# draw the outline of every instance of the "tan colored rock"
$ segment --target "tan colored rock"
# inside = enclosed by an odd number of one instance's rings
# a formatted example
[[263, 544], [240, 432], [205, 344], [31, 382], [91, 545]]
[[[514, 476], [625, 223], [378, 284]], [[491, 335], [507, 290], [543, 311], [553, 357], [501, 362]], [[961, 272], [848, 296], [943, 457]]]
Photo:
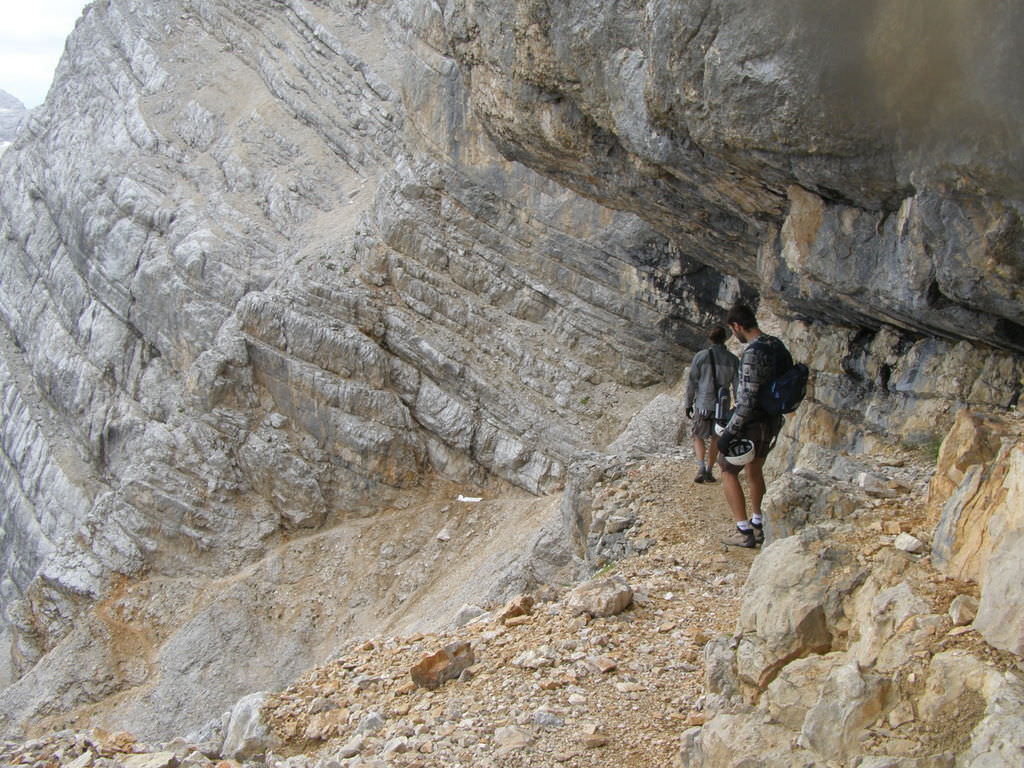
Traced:
[[992, 548], [980, 580], [981, 592], [977, 615], [972, 624], [991, 645], [1024, 657], [1024, 590], [1020, 589], [1024, 581], [1024, 560], [1021, 556], [1024, 547], [1024, 441], [1018, 441], [1013, 447], [1003, 451], [997, 461], [1004, 461], [1005, 476], [999, 489], [1004, 494], [989, 520], [989, 529], [992, 533]]
[[456, 678], [476, 661], [470, 642], [460, 641], [449, 645], [424, 658], [409, 671], [413, 682], [418, 686], [432, 690], [437, 688], [447, 681]]
[[678, 763], [684, 766], [710, 766], [718, 767], [747, 765], [766, 766], [815, 766], [824, 765], [823, 761], [815, 760], [812, 752], [794, 747], [794, 732], [780, 725], [766, 722], [762, 713], [752, 714], [719, 714], [709, 719], [704, 726], [691, 728], [683, 734]]
[[916, 718], [911, 702], [904, 700], [892, 709], [887, 717], [887, 721], [890, 727], [897, 728], [906, 724], [913, 722]]
[[808, 712], [801, 730], [801, 736], [805, 743], [828, 760], [846, 760], [856, 754], [860, 743], [860, 738], [869, 725], [877, 720], [882, 713], [890, 682], [883, 676], [862, 671], [855, 660], [833, 669], [823, 683], [817, 700]]
[[827, 623], [825, 608], [827, 581], [822, 571], [823, 565], [812, 545], [805, 543], [796, 535], [775, 541], [754, 560], [748, 578], [748, 591], [741, 608], [739, 628], [742, 633], [736, 652], [736, 668], [741, 680], [759, 690], [763, 690], [786, 663], [796, 658], [830, 650], [832, 639]]
[[590, 722], [583, 725], [581, 729], [580, 742], [586, 749], [594, 749], [604, 747], [609, 743], [609, 739], [603, 727], [597, 723]]
[[125, 756], [120, 758], [121, 768], [175, 768], [178, 764], [178, 760], [176, 756], [173, 752], [160, 752], [156, 753], [138, 754]]
[[90, 768], [93, 764], [95, 756], [91, 751], [85, 751], [67, 765], [67, 768]]
[[496, 619], [503, 623], [508, 624], [509, 620], [530, 615], [535, 604], [533, 597], [526, 595], [520, 595], [507, 603], [496, 615]]
[[936, 518], [940, 515], [945, 504], [962, 483], [971, 467], [990, 463], [999, 451], [1001, 437], [1008, 432], [1008, 426], [998, 419], [990, 418], [963, 408], [957, 415], [952, 427], [941, 445], [935, 473], [929, 485], [928, 502], [930, 510]]
[[962, 410], [943, 445], [930, 491], [931, 504], [941, 510], [933, 538], [933, 562], [943, 572], [958, 579], [978, 581], [982, 590], [974, 626], [992, 646], [1024, 655], [1024, 592], [1019, 588], [1024, 581], [1024, 561], [1019, 556], [1024, 540], [1024, 481], [1024, 433], [1019, 420], [987, 418]]
[[617, 669], [618, 665], [616, 661], [608, 656], [598, 656], [596, 657], [590, 657], [586, 659], [586, 664], [602, 674], [606, 674]]
[[948, 613], [954, 625], [958, 627], [970, 624], [976, 618], [979, 606], [979, 602], [977, 598], [964, 594], [956, 596], [951, 602]]
[[807, 714], [815, 704], [820, 694], [822, 685], [835, 668], [843, 662], [845, 655], [841, 653], [832, 653], [822, 656], [812, 656], [796, 660], [785, 666], [767, 688], [761, 703], [775, 720], [797, 732], [802, 728]]
[[583, 746], [589, 749], [594, 749], [606, 746], [610, 742], [607, 736], [600, 734], [589, 734], [583, 736], [581, 740]]
[[595, 618], [612, 616], [622, 612], [633, 602], [633, 591], [621, 575], [610, 578], [594, 580], [580, 585], [571, 592], [567, 600], [567, 608], [574, 614], [586, 614]]
[[513, 666], [526, 669], [537, 669], [554, 666], [558, 658], [557, 653], [552, 647], [544, 645], [537, 649], [529, 649], [516, 656], [511, 662]]
[[494, 738], [499, 750], [508, 752], [522, 750], [527, 748], [533, 743], [534, 739], [531, 733], [525, 729], [517, 726], [508, 726], [497, 728], [494, 733]]
[[935, 473], [929, 487], [929, 507], [938, 519], [933, 542], [933, 562], [942, 572], [961, 580], [980, 581], [987, 561], [996, 542], [990, 538], [989, 522], [994, 515], [999, 515], [1007, 495], [1005, 484], [1009, 467], [1008, 457], [1009, 447], [1002, 442], [1014, 430], [1010, 424], [993, 418], [986, 418], [962, 409], [943, 443]]

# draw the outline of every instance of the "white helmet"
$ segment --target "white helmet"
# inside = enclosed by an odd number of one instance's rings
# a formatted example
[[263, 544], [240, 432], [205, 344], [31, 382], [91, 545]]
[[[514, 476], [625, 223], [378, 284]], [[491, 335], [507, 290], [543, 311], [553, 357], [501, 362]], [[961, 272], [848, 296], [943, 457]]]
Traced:
[[755, 447], [752, 441], [748, 439], [741, 438], [730, 444], [728, 449], [725, 453], [725, 457], [726, 461], [735, 466], [742, 466], [752, 461], [755, 457]]
[[714, 426], [714, 430], [716, 435], [720, 436], [724, 433], [725, 429], [725, 424], [720, 422], [716, 422]]

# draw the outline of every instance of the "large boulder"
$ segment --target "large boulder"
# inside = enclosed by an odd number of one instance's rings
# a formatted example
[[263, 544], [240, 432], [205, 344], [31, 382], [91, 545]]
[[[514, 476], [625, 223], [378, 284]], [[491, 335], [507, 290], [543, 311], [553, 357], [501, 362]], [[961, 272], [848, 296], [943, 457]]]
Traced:
[[860, 745], [860, 739], [866, 727], [876, 721], [883, 712], [889, 685], [888, 679], [879, 674], [866, 672], [853, 660], [831, 670], [821, 686], [818, 698], [807, 714], [801, 730], [801, 736], [805, 744], [829, 760], [846, 760], [858, 754]]
[[678, 758], [682, 766], [708, 768], [769, 768], [773, 766], [798, 765], [802, 768], [826, 768], [828, 762], [809, 751], [795, 746], [793, 733], [781, 725], [772, 723], [763, 713], [719, 714], [701, 728], [694, 728], [684, 732]]
[[803, 726], [808, 713], [816, 704], [824, 681], [838, 665], [843, 664], [844, 654], [836, 652], [819, 656], [817, 655], [798, 659], [785, 666], [767, 688], [761, 700], [763, 706], [773, 719], [793, 730], [799, 732]]
[[1024, 426], [1019, 418], [981, 417], [963, 410], [943, 444], [931, 490], [932, 507], [940, 512], [934, 537], [933, 562], [948, 575], [980, 582], [981, 596], [974, 627], [995, 647], [1024, 655], [1024, 594], [1020, 587], [1024, 580], [1024, 564], [1019, 555], [1024, 541], [1024, 464]]
[[965, 651], [948, 651], [936, 655], [930, 663], [925, 692], [918, 706], [922, 718], [938, 723], [957, 722], [961, 728], [970, 727], [970, 745], [959, 755], [957, 764], [973, 768], [993, 768], [1020, 764], [1021, 756], [1024, 752], [1024, 679], [1017, 673], [1003, 674]]
[[833, 560], [821, 557], [821, 544], [814, 542], [813, 531], [807, 531], [812, 535], [787, 537], [766, 548], [754, 562], [748, 575], [738, 625], [741, 636], [736, 652], [738, 674], [742, 682], [758, 691], [763, 690], [786, 664], [800, 657], [827, 652], [831, 647], [832, 637], [829, 625], [828, 578], [835, 565]]
[[244, 697], [237, 702], [231, 711], [221, 752], [224, 757], [235, 760], [244, 760], [261, 756], [276, 745], [277, 741], [271, 729], [263, 717], [263, 707], [269, 695], [265, 692], [258, 692]]

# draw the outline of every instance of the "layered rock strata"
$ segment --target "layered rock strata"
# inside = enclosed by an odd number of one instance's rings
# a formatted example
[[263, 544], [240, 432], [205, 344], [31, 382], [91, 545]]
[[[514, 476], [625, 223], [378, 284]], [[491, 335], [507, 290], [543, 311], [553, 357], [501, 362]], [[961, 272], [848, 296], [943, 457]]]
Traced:
[[[628, 416], [678, 377], [706, 328], [737, 296], [753, 300], [815, 372], [810, 400], [786, 429], [773, 469], [793, 469], [769, 518], [778, 538], [809, 516], [843, 514], [828, 490], [864, 454], [896, 434], [914, 445], [936, 440], [962, 406], [1007, 407], [1020, 396], [1022, 342], [1019, 142], [996, 138], [1020, 135], [1015, 47], [976, 44], [992, 20], [1012, 39], [1017, 12], [988, 4], [967, 20], [952, 2], [929, 12], [965, 30], [951, 45], [991, 87], [977, 93], [924, 55], [946, 26], [923, 20], [912, 46], [893, 31], [890, 9], [874, 2], [852, 14], [839, 4], [746, 4], [732, 0], [624, 5], [510, 3], [487, 9], [475, 3], [189, 0], [158, 4], [103, 0], [89, 6], [71, 39], [46, 105], [35, 111], [0, 164], [3, 557], [4, 722], [89, 708], [117, 694], [110, 722], [151, 734], [198, 724], [249, 689], [278, 686], [328, 651], [330, 634], [433, 621], [446, 589], [402, 582], [397, 562], [434, 556], [424, 524], [444, 506], [421, 489], [457, 495], [438, 475], [485, 496], [511, 496], [475, 517], [475, 533], [508, 529], [509, 551], [465, 547], [472, 588], [496, 596], [589, 555], [572, 507], [522, 497], [561, 489], [575, 456], [610, 445]], [[384, 513], [416, 532], [380, 556], [381, 582], [403, 584], [368, 615], [334, 605], [350, 598], [342, 584], [376, 561], [350, 540]], [[324, 629], [275, 637], [280, 628], [315, 624], [287, 613], [301, 599], [295, 584], [324, 594]], [[250, 658], [208, 680], [194, 649], [213, 648], [210, 658]], [[922, 73], [934, 74], [935, 115], [909, 102]], [[265, 629], [241, 621], [256, 594]], [[292, 662], [275, 667], [258, 661], [284, 649]], [[184, 705], [181, 691], [200, 686], [209, 696]]]
[[[406, 496], [438, 472], [495, 494], [516, 485], [536, 493], [558, 487], [573, 453], [608, 439], [618, 403], [637, 387], [656, 384], [680, 367], [719, 297], [739, 295], [739, 283], [688, 261], [639, 220], [583, 200], [497, 154], [460, 110], [461, 86], [449, 65], [410, 36], [404, 9], [367, 15], [340, 5], [289, 4], [257, 9], [246, 3], [189, 3], [158, 8], [119, 2], [91, 5], [71, 40], [52, 93], [5, 161], [3, 291], [5, 345], [4, 596], [9, 688], [1, 704], [12, 725], [26, 714], [66, 711], [131, 689], [115, 718], [146, 731], [192, 722], [233, 700], [264, 673], [266, 686], [279, 685], [326, 652], [323, 634], [284, 639], [292, 664], [255, 670], [223, 664], [227, 678], [198, 682], [193, 649], [222, 648], [209, 657], [278, 655], [270, 630], [244, 653], [216, 637], [233, 604], [225, 573], [260, 593], [278, 577], [265, 573], [277, 549], [308, 531], [352, 532], [341, 522], [416, 503]], [[529, 564], [530, 544], [495, 561], [476, 559], [475, 587], [486, 593], [549, 566]], [[508, 525], [530, 527], [553, 568], [565, 561], [526, 501], [513, 507]], [[312, 539], [290, 555], [322, 580], [318, 544]], [[178, 691], [200, 685], [211, 691], [212, 700], [175, 709]], [[694, 268], [706, 277], [712, 296], [685, 285], [680, 275]], [[365, 561], [330, 548], [345, 575]], [[104, 611], [119, 618], [111, 625], [91, 608], [105, 597]], [[340, 588], [328, 578], [322, 587], [343, 602]], [[111, 595], [121, 577], [138, 586]], [[365, 631], [388, 621], [379, 610]], [[445, 149], [463, 144], [465, 159]]]

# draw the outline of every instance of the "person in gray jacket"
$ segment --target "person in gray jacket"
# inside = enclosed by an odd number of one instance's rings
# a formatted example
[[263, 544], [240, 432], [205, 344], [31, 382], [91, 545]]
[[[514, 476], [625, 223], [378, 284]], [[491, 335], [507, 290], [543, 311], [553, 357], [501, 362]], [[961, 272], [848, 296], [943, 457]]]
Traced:
[[[714, 431], [715, 410], [718, 390], [723, 386], [734, 394], [739, 367], [739, 359], [723, 345], [729, 333], [724, 326], [717, 325], [707, 334], [712, 346], [698, 352], [694, 357], [690, 367], [685, 399], [686, 414], [692, 421], [691, 431], [698, 468], [694, 483], [707, 483], [715, 481], [711, 468], [715, 462], [717, 454], [717, 437]], [[707, 449], [707, 461], [705, 462], [705, 440], [709, 442]]]

